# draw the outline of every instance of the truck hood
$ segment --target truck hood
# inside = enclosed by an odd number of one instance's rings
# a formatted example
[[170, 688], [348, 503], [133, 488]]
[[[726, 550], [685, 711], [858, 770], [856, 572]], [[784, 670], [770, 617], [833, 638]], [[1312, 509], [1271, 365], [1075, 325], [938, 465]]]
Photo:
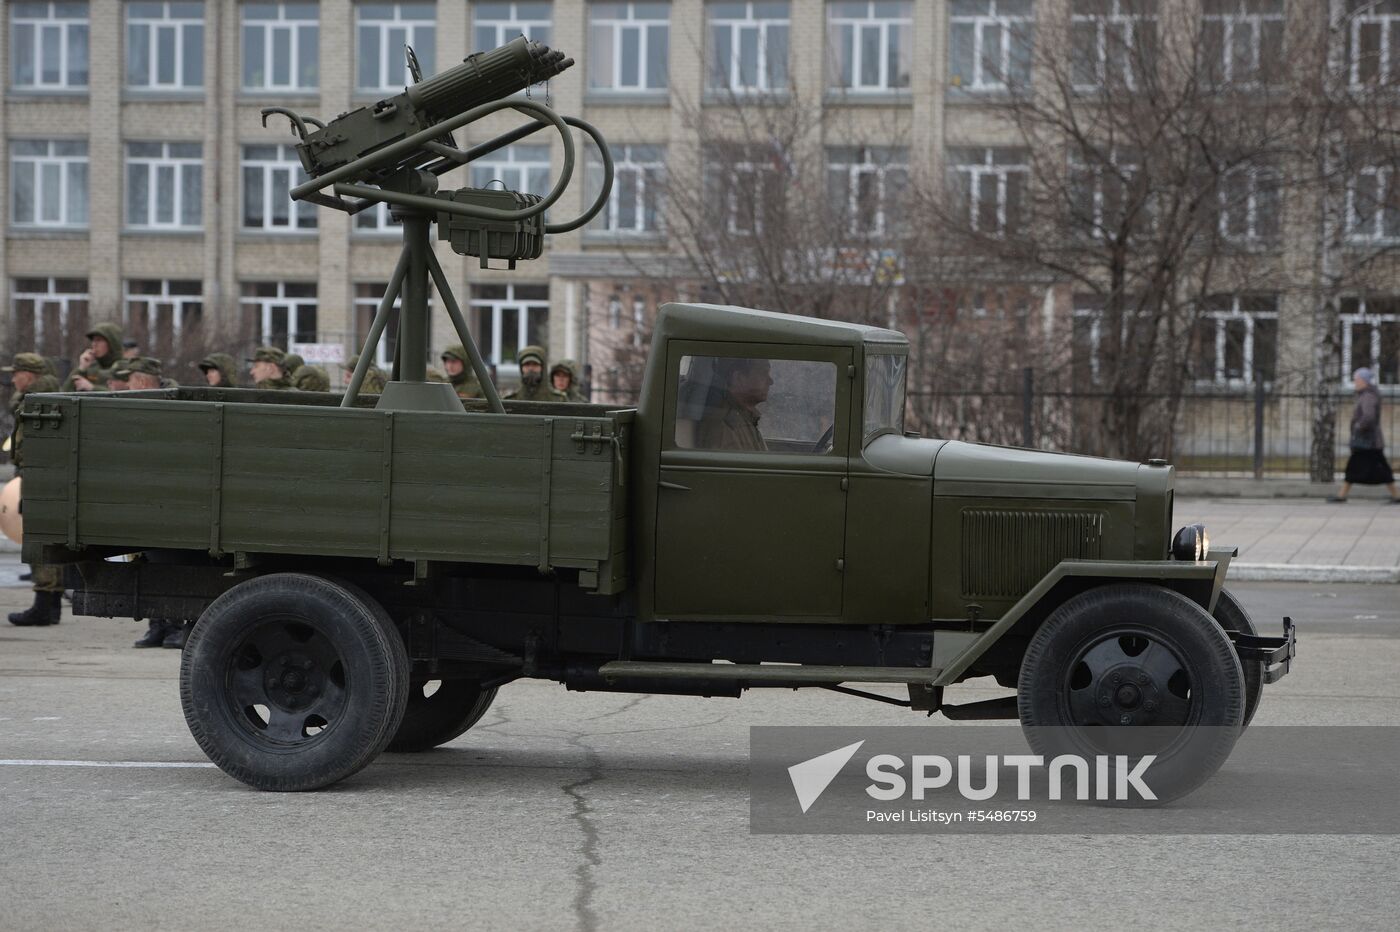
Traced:
[[1028, 449], [951, 441], [941, 445], [934, 462], [935, 494], [1007, 497], [1114, 500], [1132, 500], [1137, 496], [1139, 470], [1147, 468], [1135, 463], [1079, 455], [1047, 452]]

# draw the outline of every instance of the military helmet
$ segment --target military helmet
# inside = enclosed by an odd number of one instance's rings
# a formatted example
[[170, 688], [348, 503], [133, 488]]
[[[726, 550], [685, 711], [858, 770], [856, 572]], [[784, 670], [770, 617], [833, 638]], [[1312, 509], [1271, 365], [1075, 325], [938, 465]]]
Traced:
[[543, 347], [536, 345], [528, 345], [523, 347], [517, 352], [516, 357], [517, 365], [523, 365], [532, 358], [543, 367], [546, 359], [546, 354]]
[[159, 377], [161, 374], [161, 364], [160, 360], [150, 357], [138, 357], [126, 360], [129, 373], [140, 373]]
[[12, 365], [0, 368], [0, 372], [11, 373], [18, 371], [30, 372], [37, 375], [43, 375], [47, 369], [47, 363], [39, 353], [23, 352], [15, 355]]
[[470, 359], [464, 345], [460, 344], [455, 344], [447, 347], [442, 353], [440, 359], [445, 360], [451, 358], [466, 364], [470, 364]]
[[286, 353], [278, 347], [272, 346], [261, 346], [256, 349], [251, 357], [245, 360], [250, 363], [255, 362], [273, 362], [280, 366], [285, 365]]
[[132, 363], [136, 360], [129, 358], [120, 358], [114, 362], [109, 372], [109, 380], [127, 381], [132, 371]]

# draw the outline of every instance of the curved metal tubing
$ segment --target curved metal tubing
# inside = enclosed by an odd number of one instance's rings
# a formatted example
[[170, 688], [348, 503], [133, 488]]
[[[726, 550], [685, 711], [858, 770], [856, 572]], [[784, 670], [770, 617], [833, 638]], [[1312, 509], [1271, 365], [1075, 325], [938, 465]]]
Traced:
[[604, 173], [603, 183], [599, 195], [591, 206], [582, 215], [567, 223], [545, 224], [545, 234], [567, 233], [582, 227], [593, 219], [606, 205], [611, 192], [614, 179], [614, 165], [610, 150], [600, 131], [584, 120], [572, 117], [563, 117], [565, 122], [580, 129], [592, 138], [602, 157]]

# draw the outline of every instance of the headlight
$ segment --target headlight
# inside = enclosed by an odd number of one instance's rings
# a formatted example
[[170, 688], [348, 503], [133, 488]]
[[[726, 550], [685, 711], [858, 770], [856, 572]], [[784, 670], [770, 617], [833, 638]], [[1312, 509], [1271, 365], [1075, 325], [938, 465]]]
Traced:
[[1200, 561], [1205, 559], [1209, 552], [1209, 540], [1207, 532], [1202, 524], [1194, 524], [1180, 529], [1173, 538], [1171, 549], [1172, 556], [1176, 559], [1184, 561]]

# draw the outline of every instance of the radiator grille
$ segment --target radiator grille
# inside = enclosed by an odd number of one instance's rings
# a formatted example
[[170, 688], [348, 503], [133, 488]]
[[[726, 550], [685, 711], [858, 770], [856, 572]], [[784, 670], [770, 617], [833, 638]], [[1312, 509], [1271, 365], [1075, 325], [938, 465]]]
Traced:
[[1103, 514], [1099, 512], [1063, 512], [967, 509], [962, 512], [962, 561], [961, 590], [965, 597], [1018, 598], [1040, 581], [1049, 570], [1064, 559], [1097, 558], [1101, 555]]

